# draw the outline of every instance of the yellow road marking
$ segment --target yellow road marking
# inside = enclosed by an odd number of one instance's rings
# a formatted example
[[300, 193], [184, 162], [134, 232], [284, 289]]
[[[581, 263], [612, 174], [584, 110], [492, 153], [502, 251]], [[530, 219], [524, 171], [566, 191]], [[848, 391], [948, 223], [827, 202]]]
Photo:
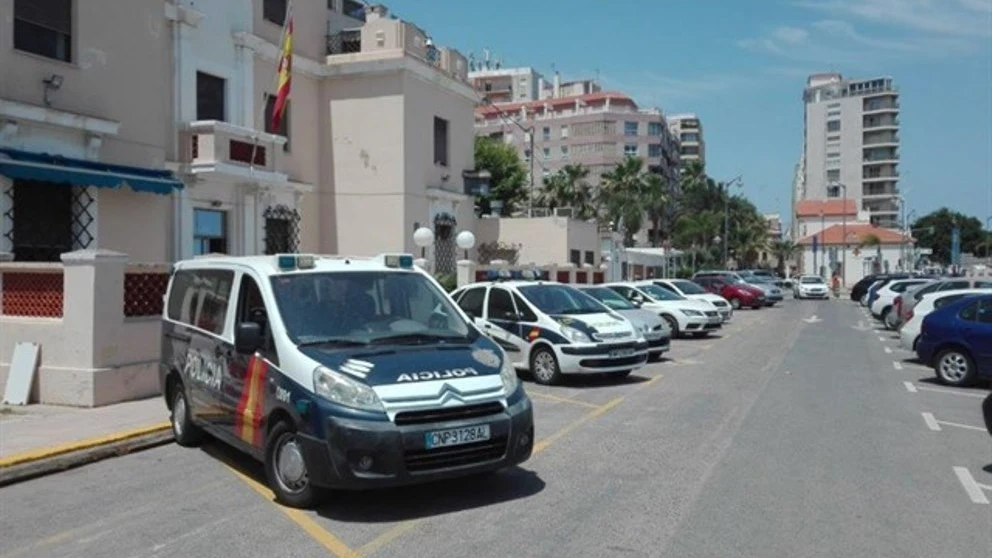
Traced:
[[568, 403], [595, 409], [600, 407], [594, 404], [583, 401], [570, 398], [566, 398], [548, 394], [534, 391], [529, 391], [526, 393], [530, 396], [557, 402]]
[[551, 444], [576, 428], [604, 414], [616, 406], [625, 399], [621, 396], [614, 399], [590, 412], [562, 428], [548, 437], [540, 441], [536, 442], [533, 448], [532, 455], [536, 455], [545, 449]]
[[359, 548], [358, 552], [360, 556], [369, 556], [398, 539], [424, 522], [424, 519], [414, 519], [402, 522], [390, 528]]
[[29, 462], [36, 461], [69, 453], [115, 443], [142, 436], [170, 429], [170, 423], [165, 422], [153, 425], [88, 439], [29, 451], [2, 458], [0, 458], [0, 469]]
[[240, 471], [228, 463], [224, 457], [219, 455], [212, 449], [204, 448], [204, 451], [219, 461], [238, 478], [259, 494], [268, 499], [292, 521], [300, 527], [318, 543], [338, 558], [357, 558], [361, 556], [345, 544], [337, 537], [320, 525], [301, 510], [283, 506], [271, 500], [273, 495], [271, 490]]

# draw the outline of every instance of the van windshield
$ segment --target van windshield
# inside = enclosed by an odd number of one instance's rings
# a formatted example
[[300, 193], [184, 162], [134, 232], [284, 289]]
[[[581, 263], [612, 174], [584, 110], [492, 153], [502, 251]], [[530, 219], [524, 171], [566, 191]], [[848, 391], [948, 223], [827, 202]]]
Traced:
[[298, 273], [273, 276], [271, 282], [276, 302], [289, 336], [294, 343], [311, 345], [422, 344], [471, 341], [475, 335], [447, 297], [426, 278], [415, 272], [350, 271], [342, 272]]

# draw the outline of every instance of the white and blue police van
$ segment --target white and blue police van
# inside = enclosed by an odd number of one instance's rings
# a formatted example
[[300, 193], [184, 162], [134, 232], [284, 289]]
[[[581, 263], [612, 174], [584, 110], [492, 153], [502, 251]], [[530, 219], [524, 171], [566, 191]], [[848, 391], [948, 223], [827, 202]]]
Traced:
[[632, 323], [594, 298], [567, 284], [544, 280], [535, 271], [490, 270], [486, 281], [466, 285], [454, 291], [452, 297], [466, 314], [501, 346], [516, 368], [530, 371], [537, 383], [548, 385], [560, 383], [566, 374], [607, 374], [622, 378], [646, 364], [649, 356], [649, 343]]
[[499, 470], [525, 462], [532, 453], [534, 432], [532, 404], [517, 377], [513, 361], [457, 307], [434, 278], [414, 265], [410, 254], [389, 254], [371, 258], [285, 254], [247, 257], [209, 256], [178, 262], [172, 270], [165, 301], [160, 378], [176, 441], [183, 446], [196, 445], [204, 432], [264, 462], [267, 481], [279, 501], [293, 507], [314, 507], [327, 489], [350, 490], [405, 485]]

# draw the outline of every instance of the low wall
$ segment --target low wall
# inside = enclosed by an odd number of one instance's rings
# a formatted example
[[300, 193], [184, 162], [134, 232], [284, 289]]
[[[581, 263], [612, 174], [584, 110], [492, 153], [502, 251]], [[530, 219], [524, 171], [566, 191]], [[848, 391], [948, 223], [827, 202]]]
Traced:
[[85, 250], [62, 254], [62, 263], [28, 263], [0, 262], [0, 389], [4, 389], [14, 348], [18, 342], [33, 342], [40, 346], [40, 362], [29, 402], [89, 407], [148, 397], [159, 393], [157, 374], [160, 351], [161, 316], [169, 270], [166, 264], [128, 264], [127, 255], [103, 250]]

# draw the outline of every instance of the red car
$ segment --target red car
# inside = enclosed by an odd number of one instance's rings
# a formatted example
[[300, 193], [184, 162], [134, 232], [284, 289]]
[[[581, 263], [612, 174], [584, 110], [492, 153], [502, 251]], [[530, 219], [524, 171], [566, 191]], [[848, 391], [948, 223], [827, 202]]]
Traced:
[[759, 289], [749, 285], [740, 280], [735, 281], [733, 276], [706, 276], [696, 277], [691, 280], [709, 291], [722, 297], [729, 301], [733, 308], [750, 307], [754, 309], [760, 309], [765, 303], [765, 294]]

